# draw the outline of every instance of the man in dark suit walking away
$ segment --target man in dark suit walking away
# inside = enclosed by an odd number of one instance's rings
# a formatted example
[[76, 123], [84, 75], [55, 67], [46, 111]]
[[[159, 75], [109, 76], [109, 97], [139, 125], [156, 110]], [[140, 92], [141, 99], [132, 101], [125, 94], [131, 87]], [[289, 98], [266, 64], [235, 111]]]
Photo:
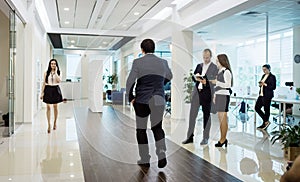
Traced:
[[[172, 79], [172, 73], [166, 60], [160, 58], [154, 55], [155, 45], [154, 41], [150, 39], [144, 39], [141, 44], [141, 49], [144, 56], [134, 60], [131, 71], [128, 77], [126, 85], [126, 91], [129, 95], [129, 100], [133, 105], [136, 115], [136, 135], [138, 144], [139, 154], [141, 159], [137, 161], [138, 165], [145, 167], [150, 167], [150, 158], [147, 134], [146, 134], [148, 117], [150, 116], [151, 125], [151, 129], [154, 135], [155, 140], [156, 152], [158, 159], [158, 167], [161, 168], [167, 166], [166, 153], [165, 134], [162, 128], [162, 122], [165, 106], [164, 85]], [[135, 96], [133, 94], [133, 89], [136, 81]]]
[[187, 134], [187, 139], [182, 142], [182, 144], [187, 144], [193, 142], [194, 131], [196, 120], [198, 113], [200, 105], [202, 105], [203, 119], [203, 138], [200, 144], [205, 146], [208, 142], [211, 125], [211, 119], [210, 115], [212, 107], [212, 98], [214, 94], [214, 86], [216, 86], [209, 81], [211, 80], [215, 80], [218, 73], [218, 69], [216, 65], [211, 62], [212, 53], [210, 49], [205, 49], [203, 52], [203, 59], [204, 63], [198, 64], [194, 72], [195, 77], [192, 78], [196, 83], [193, 89], [191, 102], [191, 106], [189, 118], [189, 126]]
[[[270, 72], [271, 68], [269, 64], [266, 64], [262, 66], [262, 71], [263, 69], [264, 74], [259, 82], [259, 86], [260, 88], [259, 92], [259, 96], [256, 102], [255, 109], [255, 110], [259, 115], [262, 118], [263, 122], [261, 126], [257, 127], [257, 129], [259, 129], [266, 130], [267, 128], [270, 124], [269, 118], [270, 114], [270, 109], [271, 101], [274, 96], [274, 91], [276, 88], [276, 77]], [[260, 109], [263, 107], [265, 112], [264, 112]]]

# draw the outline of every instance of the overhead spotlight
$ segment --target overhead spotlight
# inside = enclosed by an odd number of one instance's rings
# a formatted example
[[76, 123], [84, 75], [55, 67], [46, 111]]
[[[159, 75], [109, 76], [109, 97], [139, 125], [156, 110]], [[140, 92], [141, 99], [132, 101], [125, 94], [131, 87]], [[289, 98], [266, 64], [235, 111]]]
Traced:
[[71, 40], [71, 43], [75, 43], [75, 40]]
[[69, 11], [69, 8], [64, 8], [64, 11]]
[[134, 12], [134, 15], [137, 16], [141, 13], [138, 12]]
[[63, 22], [66, 24], [70, 24], [70, 22], [68, 21]]

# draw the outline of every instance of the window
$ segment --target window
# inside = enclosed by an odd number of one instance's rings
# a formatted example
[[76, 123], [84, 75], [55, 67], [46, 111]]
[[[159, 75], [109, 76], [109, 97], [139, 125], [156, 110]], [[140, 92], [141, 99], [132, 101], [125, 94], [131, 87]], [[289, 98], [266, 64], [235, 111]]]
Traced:
[[81, 56], [79, 55], [67, 55], [67, 67], [66, 71], [67, 71], [66, 75], [66, 79], [77, 82], [78, 81], [81, 79]]
[[[255, 41], [251, 41], [251, 44], [247, 44], [248, 40], [245, 44], [240, 44], [237, 48], [237, 63], [238, 61], [237, 69], [238, 73], [237, 84], [239, 86], [243, 85], [252, 86], [257, 86], [258, 82], [261, 78], [262, 74], [262, 65], [266, 63], [265, 58], [266, 58], [265, 49], [265, 39], [261, 38], [257, 38]], [[271, 72], [276, 75], [277, 82], [277, 86], [284, 86], [285, 82], [292, 81], [293, 71], [293, 64], [292, 60], [293, 50], [293, 35], [291, 30], [287, 30], [282, 32], [270, 35], [269, 44], [269, 50], [268, 59], [271, 66]]]

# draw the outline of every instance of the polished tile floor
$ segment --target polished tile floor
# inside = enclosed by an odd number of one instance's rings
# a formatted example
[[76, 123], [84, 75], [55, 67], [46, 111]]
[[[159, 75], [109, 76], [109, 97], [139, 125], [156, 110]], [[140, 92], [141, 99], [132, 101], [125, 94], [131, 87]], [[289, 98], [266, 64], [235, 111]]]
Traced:
[[[82, 165], [79, 147], [73, 110], [78, 107], [87, 106], [88, 102], [84, 100], [80, 101], [69, 102], [59, 105], [59, 116], [57, 130], [47, 134], [47, 125], [45, 113], [45, 109], [41, 110], [34, 119], [33, 124], [24, 124], [18, 128], [13, 136], [9, 138], [0, 138], [0, 181], [84, 181]], [[223, 170], [244, 181], [279, 181], [280, 177], [285, 172], [286, 161], [283, 157], [283, 153], [281, 147], [278, 143], [271, 144], [269, 134], [260, 132], [255, 129], [260, 123], [259, 121], [255, 124], [250, 112], [250, 119], [245, 122], [231, 113], [229, 116], [229, 128], [228, 136], [229, 144], [227, 148], [215, 148], [214, 145], [217, 141], [219, 137], [219, 125], [216, 115], [212, 115], [212, 119], [211, 138], [208, 145], [204, 146], [200, 146], [200, 142], [202, 138], [202, 117], [200, 111], [195, 132], [195, 140], [193, 144], [182, 145], [181, 141], [185, 139], [187, 128], [187, 122], [183, 120], [176, 120], [170, 119], [170, 115], [166, 115], [164, 119], [164, 128], [168, 139], [169, 139]], [[118, 110], [130, 117], [134, 118], [134, 113], [128, 105], [125, 109], [120, 105], [112, 105], [113, 108]], [[276, 126], [273, 122], [267, 131], [271, 131]]]
[[81, 159], [77, 137], [75, 121], [73, 115], [73, 106], [72, 102], [67, 104], [60, 104], [59, 109], [59, 115], [57, 129], [49, 134], [47, 132], [47, 124], [46, 120], [45, 109], [41, 110], [34, 119], [31, 124], [24, 124], [18, 127], [14, 135], [9, 138], [0, 138], [0, 165], [0, 182], [9, 181], [36, 182], [45, 181], [53, 182], [62, 181], [84, 181]]
[[[249, 112], [248, 117], [246, 120], [236, 112], [229, 112], [229, 130], [227, 136], [229, 143], [228, 148], [217, 148], [213, 145], [219, 140], [219, 122], [216, 114], [212, 114], [212, 127], [211, 127], [209, 144], [204, 146], [199, 145], [202, 138], [202, 112], [200, 111], [196, 123], [194, 143], [185, 145], [180, 143], [185, 139], [188, 126], [188, 122], [183, 120], [175, 120], [171, 119], [168, 113], [164, 118], [164, 128], [168, 139], [169, 139], [178, 144], [214, 165], [244, 181], [279, 181], [282, 174], [284, 173], [287, 161], [283, 157], [283, 152], [279, 143], [272, 144], [270, 140], [272, 136], [269, 133], [277, 126], [273, 121], [266, 133], [255, 129], [262, 123], [257, 115], [257, 121], [255, 124], [253, 112]], [[113, 107], [133, 118], [135, 117], [133, 110], [128, 106], [125, 110], [122, 106], [114, 105]]]

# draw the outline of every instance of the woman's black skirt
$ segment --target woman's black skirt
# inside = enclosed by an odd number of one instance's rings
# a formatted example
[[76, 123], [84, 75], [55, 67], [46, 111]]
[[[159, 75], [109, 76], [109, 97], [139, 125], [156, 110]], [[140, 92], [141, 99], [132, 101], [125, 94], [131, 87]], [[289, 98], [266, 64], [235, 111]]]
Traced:
[[47, 104], [56, 104], [62, 102], [63, 100], [60, 88], [58, 85], [53, 86], [45, 85], [44, 91], [43, 102]]

